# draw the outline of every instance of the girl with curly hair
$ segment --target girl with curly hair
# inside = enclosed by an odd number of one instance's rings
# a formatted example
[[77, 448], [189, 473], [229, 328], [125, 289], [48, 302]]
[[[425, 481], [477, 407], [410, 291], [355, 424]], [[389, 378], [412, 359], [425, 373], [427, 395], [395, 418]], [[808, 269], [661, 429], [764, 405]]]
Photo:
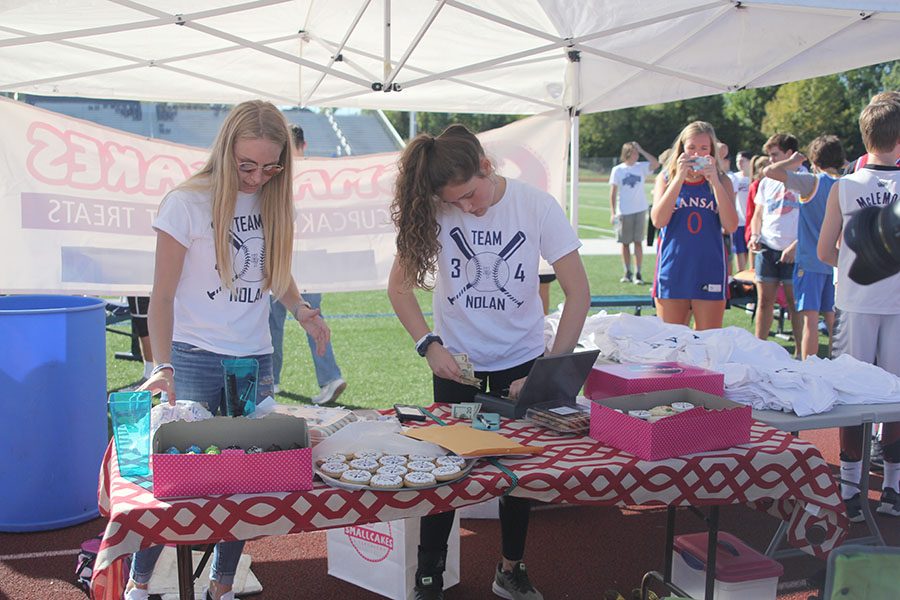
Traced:
[[[554, 197], [521, 181], [499, 176], [475, 135], [461, 125], [453, 125], [436, 137], [423, 133], [410, 142], [401, 157], [391, 213], [397, 232], [397, 254], [389, 277], [388, 294], [396, 314], [433, 372], [434, 401], [446, 403], [471, 402], [477, 392], [509, 390], [509, 396], [516, 398], [535, 359], [544, 354], [544, 314], [539, 295], [539, 258], [552, 264], [566, 299], [550, 355], [574, 350], [591, 302], [588, 282], [578, 250], [580, 242]], [[522, 561], [530, 507], [527, 499], [503, 497], [500, 506], [502, 554], [493, 585], [494, 592], [506, 598], [542, 598], [529, 581]], [[416, 578], [416, 598], [442, 598], [442, 576], [453, 512], [423, 517]], [[433, 291], [434, 330], [428, 326], [413, 291], [417, 288]], [[454, 355], [466, 353], [482, 389], [465, 384]]]

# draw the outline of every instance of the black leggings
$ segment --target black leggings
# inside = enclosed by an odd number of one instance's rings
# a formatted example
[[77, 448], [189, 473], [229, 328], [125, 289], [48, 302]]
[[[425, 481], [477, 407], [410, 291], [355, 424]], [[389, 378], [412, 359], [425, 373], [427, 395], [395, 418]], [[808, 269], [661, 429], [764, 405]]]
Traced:
[[[505, 496], [500, 499], [500, 518], [502, 542], [502, 556], [508, 560], [518, 561], [523, 558], [529, 520], [531, 503], [528, 499]], [[456, 511], [450, 511], [421, 518], [420, 545], [422, 550], [432, 552], [445, 551]], [[471, 386], [433, 376], [434, 398], [436, 402], [448, 403], [472, 402], [478, 390]], [[475, 376], [483, 380], [487, 389], [498, 392], [508, 389], [511, 383], [517, 379], [527, 376], [535, 359], [505, 370], [488, 372], [476, 371]]]

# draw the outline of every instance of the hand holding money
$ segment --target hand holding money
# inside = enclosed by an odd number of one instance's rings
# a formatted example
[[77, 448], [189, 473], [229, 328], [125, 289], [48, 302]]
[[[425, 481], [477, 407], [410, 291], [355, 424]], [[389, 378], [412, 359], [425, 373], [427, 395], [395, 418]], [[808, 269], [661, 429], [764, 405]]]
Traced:
[[462, 373], [461, 382], [481, 389], [482, 381], [474, 376], [474, 369], [466, 353], [459, 353], [452, 355]]

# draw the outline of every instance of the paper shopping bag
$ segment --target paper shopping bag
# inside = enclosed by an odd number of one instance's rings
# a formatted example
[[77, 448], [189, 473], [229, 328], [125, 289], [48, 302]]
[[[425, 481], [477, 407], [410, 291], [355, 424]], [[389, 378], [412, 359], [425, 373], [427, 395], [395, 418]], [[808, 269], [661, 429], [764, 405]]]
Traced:
[[[415, 581], [420, 525], [417, 518], [327, 530], [328, 574], [349, 582], [393, 600], [412, 600]], [[460, 547], [459, 514], [456, 514], [449, 539], [446, 566], [443, 576], [445, 590], [460, 581]]]

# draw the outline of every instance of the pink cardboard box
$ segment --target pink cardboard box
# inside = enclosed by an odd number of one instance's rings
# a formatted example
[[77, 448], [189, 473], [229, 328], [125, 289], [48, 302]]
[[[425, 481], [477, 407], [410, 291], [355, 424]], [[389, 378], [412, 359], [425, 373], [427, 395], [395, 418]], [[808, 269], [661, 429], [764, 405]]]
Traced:
[[690, 388], [715, 395], [722, 396], [724, 392], [724, 374], [677, 362], [663, 362], [644, 364], [619, 364], [615, 363], [595, 365], [586, 381], [584, 391], [586, 397], [594, 400], [610, 397], [672, 389]]
[[[151, 463], [153, 479], [153, 495], [158, 498], [194, 497], [227, 494], [299, 491], [312, 489], [312, 459], [305, 419], [284, 415], [272, 414], [260, 419], [219, 417], [197, 422], [177, 421], [161, 425], [155, 434]], [[280, 446], [285, 450], [246, 455], [243, 450], [223, 450], [221, 455], [165, 454], [165, 449], [174, 446], [183, 451], [192, 444], [204, 448], [213, 445], [223, 448], [236, 444], [245, 449], [251, 446], [258, 446], [264, 449], [273, 444]]]
[[[657, 460], [745, 444], [750, 442], [751, 408], [720, 397], [690, 389], [679, 389], [608, 398], [591, 402], [590, 437], [611, 447], [626, 451], [644, 460]], [[649, 409], [657, 406], [670, 405], [674, 402], [691, 402], [695, 408], [651, 423], [627, 414], [628, 410]]]

